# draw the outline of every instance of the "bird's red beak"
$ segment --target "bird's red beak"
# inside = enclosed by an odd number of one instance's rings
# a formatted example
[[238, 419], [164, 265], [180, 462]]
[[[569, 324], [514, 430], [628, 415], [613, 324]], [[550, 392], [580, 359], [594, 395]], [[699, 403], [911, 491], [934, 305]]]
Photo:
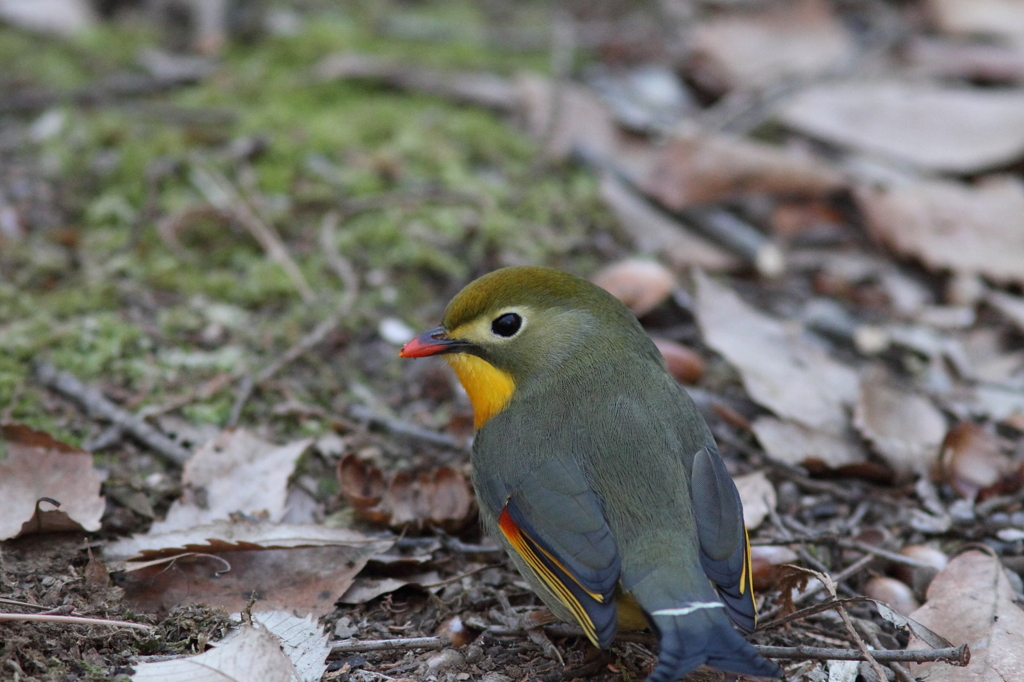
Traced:
[[468, 342], [456, 339], [450, 339], [445, 337], [446, 330], [442, 327], [437, 327], [424, 333], [405, 344], [398, 355], [404, 358], [417, 358], [453, 352], [457, 352], [470, 345]]

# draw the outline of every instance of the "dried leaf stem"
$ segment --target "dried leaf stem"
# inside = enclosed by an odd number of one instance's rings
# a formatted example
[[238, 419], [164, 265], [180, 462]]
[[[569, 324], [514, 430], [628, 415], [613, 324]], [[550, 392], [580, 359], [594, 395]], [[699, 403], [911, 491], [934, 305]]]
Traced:
[[41, 384], [75, 401], [92, 417], [103, 418], [118, 426], [140, 442], [176, 465], [183, 466], [190, 456], [189, 452], [142, 419], [112, 402], [102, 394], [100, 390], [84, 383], [72, 374], [58, 369], [53, 365], [40, 360], [34, 364], [34, 375]]
[[149, 632], [153, 630], [153, 626], [141, 623], [62, 615], [11, 613], [0, 613], [0, 622], [7, 621], [37, 622], [111, 626], [116, 627], [128, 627]]
[[[447, 640], [441, 637], [421, 637], [371, 640], [341, 640], [332, 644], [332, 657], [372, 651], [405, 650], [438, 650], [448, 645]], [[877, 662], [940, 662], [962, 667], [970, 662], [970, 648], [965, 644], [958, 647], [912, 650], [871, 650], [870, 654]], [[769, 658], [787, 660], [849, 660], [862, 661], [867, 659], [862, 651], [855, 649], [801, 646], [791, 647], [766, 646], [756, 645], [758, 653]], [[577, 634], [582, 637], [583, 633], [581, 629]], [[521, 635], [526, 632], [516, 632]]]

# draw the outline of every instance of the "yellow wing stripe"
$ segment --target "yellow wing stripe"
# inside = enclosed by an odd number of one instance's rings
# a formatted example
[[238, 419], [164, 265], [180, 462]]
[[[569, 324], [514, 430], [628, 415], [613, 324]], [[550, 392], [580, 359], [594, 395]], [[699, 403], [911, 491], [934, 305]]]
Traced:
[[754, 607], [753, 612], [755, 629], [757, 624], [757, 614], [753, 583], [751, 548], [749, 540], [749, 534], [744, 526], [744, 534], [745, 552], [744, 561], [740, 578], [739, 585], [741, 595], [745, 593], [748, 588], [751, 601]]
[[[571, 612], [588, 638], [595, 646], [599, 646], [594, 624], [583, 606], [564, 583], [541, 559], [534, 550], [534, 545], [514, 521], [505, 508], [499, 516], [499, 526], [503, 534], [517, 552], [526, 562], [535, 574]], [[579, 585], [577, 580], [553, 557], [549, 553], [538, 547], [540, 551], [562, 571]], [[581, 587], [598, 601], [603, 601], [603, 597]]]

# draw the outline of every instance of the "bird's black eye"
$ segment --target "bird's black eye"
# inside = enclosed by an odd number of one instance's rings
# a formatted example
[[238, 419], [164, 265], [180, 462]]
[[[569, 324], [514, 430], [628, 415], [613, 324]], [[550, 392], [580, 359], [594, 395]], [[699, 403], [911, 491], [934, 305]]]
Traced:
[[491, 328], [493, 333], [506, 338], [514, 336], [519, 330], [522, 324], [522, 318], [517, 313], [506, 313], [493, 320]]

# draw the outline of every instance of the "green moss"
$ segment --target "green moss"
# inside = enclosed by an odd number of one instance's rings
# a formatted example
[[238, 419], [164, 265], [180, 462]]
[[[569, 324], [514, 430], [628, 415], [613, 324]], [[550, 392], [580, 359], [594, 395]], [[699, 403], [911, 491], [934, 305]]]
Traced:
[[[11, 400], [19, 417], [47, 423], [39, 397], [26, 381], [28, 362], [41, 356], [89, 381], [100, 380], [138, 391], [148, 405], [168, 394], [180, 395], [219, 372], [239, 374], [261, 366], [288, 348], [334, 310], [341, 287], [316, 236], [322, 215], [331, 203], [388, 192], [414, 197], [431, 187], [469, 197], [455, 204], [414, 198], [344, 219], [337, 228], [335, 248], [363, 275], [374, 270], [386, 285], [362, 283], [360, 299], [339, 329], [367, 335], [382, 315], [393, 313], [422, 324], [433, 322], [452, 291], [493, 262], [559, 262], [586, 257], [585, 238], [604, 217], [593, 180], [585, 172], [538, 167], [534, 144], [500, 115], [440, 98], [352, 83], [318, 81], [313, 68], [324, 56], [345, 51], [369, 52], [410, 64], [511, 74], [521, 69], [547, 70], [547, 51], [525, 54], [492, 50], [480, 37], [485, 18], [476, 2], [419, 4], [400, 20], [452, 28], [455, 39], [438, 43], [386, 38], [369, 28], [384, 18], [373, 3], [348, 5], [346, 12], [311, 17], [300, 35], [229, 47], [216, 74], [201, 84], [116, 106], [67, 109], [64, 130], [36, 150], [52, 158], [74, 244], [66, 247], [40, 235], [0, 260], [0, 404]], [[138, 48], [153, 38], [136, 27], [109, 27], [75, 42], [40, 41], [0, 28], [0, 61], [26, 80], [56, 88], [73, 88], [130, 65]], [[209, 204], [194, 183], [193, 162], [226, 177], [268, 223], [276, 227], [319, 299], [311, 305], [302, 302], [292, 281], [243, 227], [201, 213]], [[383, 385], [402, 380], [402, 368], [393, 362], [364, 377], [357, 341], [343, 370], [317, 369], [303, 399], [328, 402], [356, 376]], [[231, 390], [183, 409], [186, 418], [222, 424], [230, 412]], [[265, 150], [248, 162], [227, 154], [226, 141], [253, 135], [269, 141]], [[256, 393], [244, 414], [251, 419], [269, 419], [272, 391]], [[242, 323], [225, 324], [208, 310], [222, 304], [244, 313]], [[281, 419], [275, 426], [305, 432], [324, 428], [312, 420]], [[157, 232], [156, 220], [174, 219], [173, 244]], [[106, 158], [102, 174], [89, 164]], [[513, 10], [521, 15], [540, 10], [530, 6]]]

